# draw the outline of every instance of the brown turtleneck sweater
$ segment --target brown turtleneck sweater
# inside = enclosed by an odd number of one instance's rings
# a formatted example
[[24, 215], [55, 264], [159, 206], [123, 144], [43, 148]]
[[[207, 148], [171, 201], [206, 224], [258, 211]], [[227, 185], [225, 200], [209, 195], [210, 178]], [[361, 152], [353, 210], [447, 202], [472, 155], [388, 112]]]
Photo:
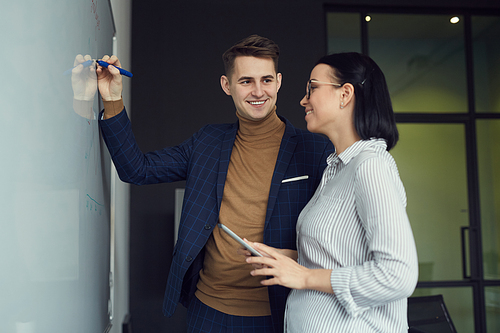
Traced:
[[[237, 114], [239, 121], [239, 127], [233, 147], [227, 174], [219, 217], [219, 221], [224, 224], [238, 235], [251, 241], [262, 242], [270, 186], [285, 126], [273, 110], [267, 117], [259, 121], [253, 121], [242, 118]], [[240, 316], [266, 316], [271, 314], [267, 288], [259, 284], [263, 277], [254, 277], [249, 274], [253, 267], [246, 263], [244, 257], [236, 252], [241, 246], [217, 226], [207, 242], [203, 269], [200, 273], [200, 279], [197, 286], [196, 297], [205, 304], [224, 313]]]

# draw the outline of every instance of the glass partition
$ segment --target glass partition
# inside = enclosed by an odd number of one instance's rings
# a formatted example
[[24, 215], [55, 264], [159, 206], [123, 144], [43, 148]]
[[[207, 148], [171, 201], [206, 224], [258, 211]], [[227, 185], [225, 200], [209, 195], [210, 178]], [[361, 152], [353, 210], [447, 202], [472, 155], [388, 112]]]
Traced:
[[361, 52], [361, 36], [360, 13], [341, 13], [329, 12], [327, 15], [327, 34], [328, 38], [327, 42], [328, 46], [328, 54], [343, 52]]
[[500, 287], [485, 287], [486, 310], [487, 330], [487, 333], [500, 332]]
[[398, 124], [401, 139], [391, 153], [395, 159], [407, 193], [408, 202], [407, 210], [416, 242], [419, 261], [419, 281], [462, 280], [461, 237], [461, 227], [469, 226], [465, 149], [465, 130], [463, 124]]
[[500, 86], [499, 82], [500, 76], [500, 17], [478, 16], [472, 16], [472, 23], [473, 45], [474, 71], [474, 76], [476, 112], [496, 113], [500, 113]]
[[485, 279], [500, 279], [500, 172], [500, 120], [477, 120], [477, 127], [478, 164], [479, 172], [479, 181], [480, 195], [481, 215], [484, 274]]
[[369, 54], [375, 60], [385, 74], [391, 95], [395, 112], [459, 113], [464, 113], [468, 110], [464, 42], [463, 19], [454, 24], [450, 23], [450, 16], [440, 15], [405, 14], [371, 14], [371, 19], [368, 23]]
[[[415, 237], [419, 261], [419, 286], [413, 296], [443, 294], [447, 305], [458, 332], [500, 332], [500, 171], [500, 49], [500, 11], [481, 11], [467, 10], [456, 16], [442, 14], [443, 10], [423, 9], [409, 9], [381, 8], [347, 7], [345, 12], [333, 4], [326, 16], [328, 53], [350, 51], [367, 53], [380, 66], [386, 77], [400, 133], [400, 141], [391, 152], [397, 163], [408, 197], [407, 210]], [[480, 227], [481, 234], [464, 232], [469, 227]], [[464, 274], [480, 278], [473, 280]]]

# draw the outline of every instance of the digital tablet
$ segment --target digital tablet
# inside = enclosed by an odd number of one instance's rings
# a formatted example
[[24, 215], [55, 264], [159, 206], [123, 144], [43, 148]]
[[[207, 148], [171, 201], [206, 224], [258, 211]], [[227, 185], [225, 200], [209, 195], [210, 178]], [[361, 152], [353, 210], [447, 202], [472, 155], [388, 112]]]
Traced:
[[261, 254], [251, 246], [245, 242], [237, 235], [227, 227], [224, 225], [220, 223], [219, 222], [219, 227], [223, 230], [239, 243], [241, 245], [249, 251], [255, 256], [263, 257], [262, 256], [264, 255]]

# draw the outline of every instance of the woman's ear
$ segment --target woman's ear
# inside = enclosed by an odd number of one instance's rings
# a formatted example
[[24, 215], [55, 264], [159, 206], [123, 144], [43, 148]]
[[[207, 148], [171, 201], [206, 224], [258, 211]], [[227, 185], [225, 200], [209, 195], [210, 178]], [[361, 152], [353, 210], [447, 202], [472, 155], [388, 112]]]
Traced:
[[341, 94], [340, 98], [341, 104], [341, 108], [347, 107], [350, 103], [354, 102], [354, 86], [350, 83], [346, 83], [340, 88], [341, 90]]

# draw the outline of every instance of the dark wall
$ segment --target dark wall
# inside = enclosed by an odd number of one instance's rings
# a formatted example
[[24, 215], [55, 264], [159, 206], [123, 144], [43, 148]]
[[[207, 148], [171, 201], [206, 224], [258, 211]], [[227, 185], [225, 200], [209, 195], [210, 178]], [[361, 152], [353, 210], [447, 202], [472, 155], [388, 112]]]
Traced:
[[[134, 133], [142, 150], [147, 151], [178, 144], [207, 123], [235, 122], [236, 116], [232, 99], [224, 94], [220, 87], [219, 79], [223, 72], [221, 54], [237, 41], [254, 33], [267, 37], [278, 43], [281, 49], [279, 69], [283, 74], [283, 81], [278, 100], [278, 113], [286, 117], [297, 127], [305, 128], [304, 113], [299, 103], [305, 91], [305, 83], [315, 61], [326, 52], [323, 1], [311, 0], [204, 1], [198, 0], [168, 1], [142, 0], [133, 2], [132, 19], [132, 64], [124, 64], [124, 68], [131, 68], [134, 75], [132, 83], [132, 103], [131, 107]], [[183, 187], [183, 183], [131, 187], [130, 271], [130, 310], [135, 331], [143, 333], [154, 332], [184, 332], [185, 309], [180, 305], [173, 318], [168, 319], [162, 316], [162, 301], [173, 249], [174, 211], [174, 188]], [[439, 1], [419, 1], [419, 6], [500, 7], [492, 1], [485, 0], [465, 1], [455, 0]], [[352, 1], [343, 1], [348, 4], [415, 6], [415, 1]], [[331, 1], [327, 3], [342, 3], [342, 1]]]

